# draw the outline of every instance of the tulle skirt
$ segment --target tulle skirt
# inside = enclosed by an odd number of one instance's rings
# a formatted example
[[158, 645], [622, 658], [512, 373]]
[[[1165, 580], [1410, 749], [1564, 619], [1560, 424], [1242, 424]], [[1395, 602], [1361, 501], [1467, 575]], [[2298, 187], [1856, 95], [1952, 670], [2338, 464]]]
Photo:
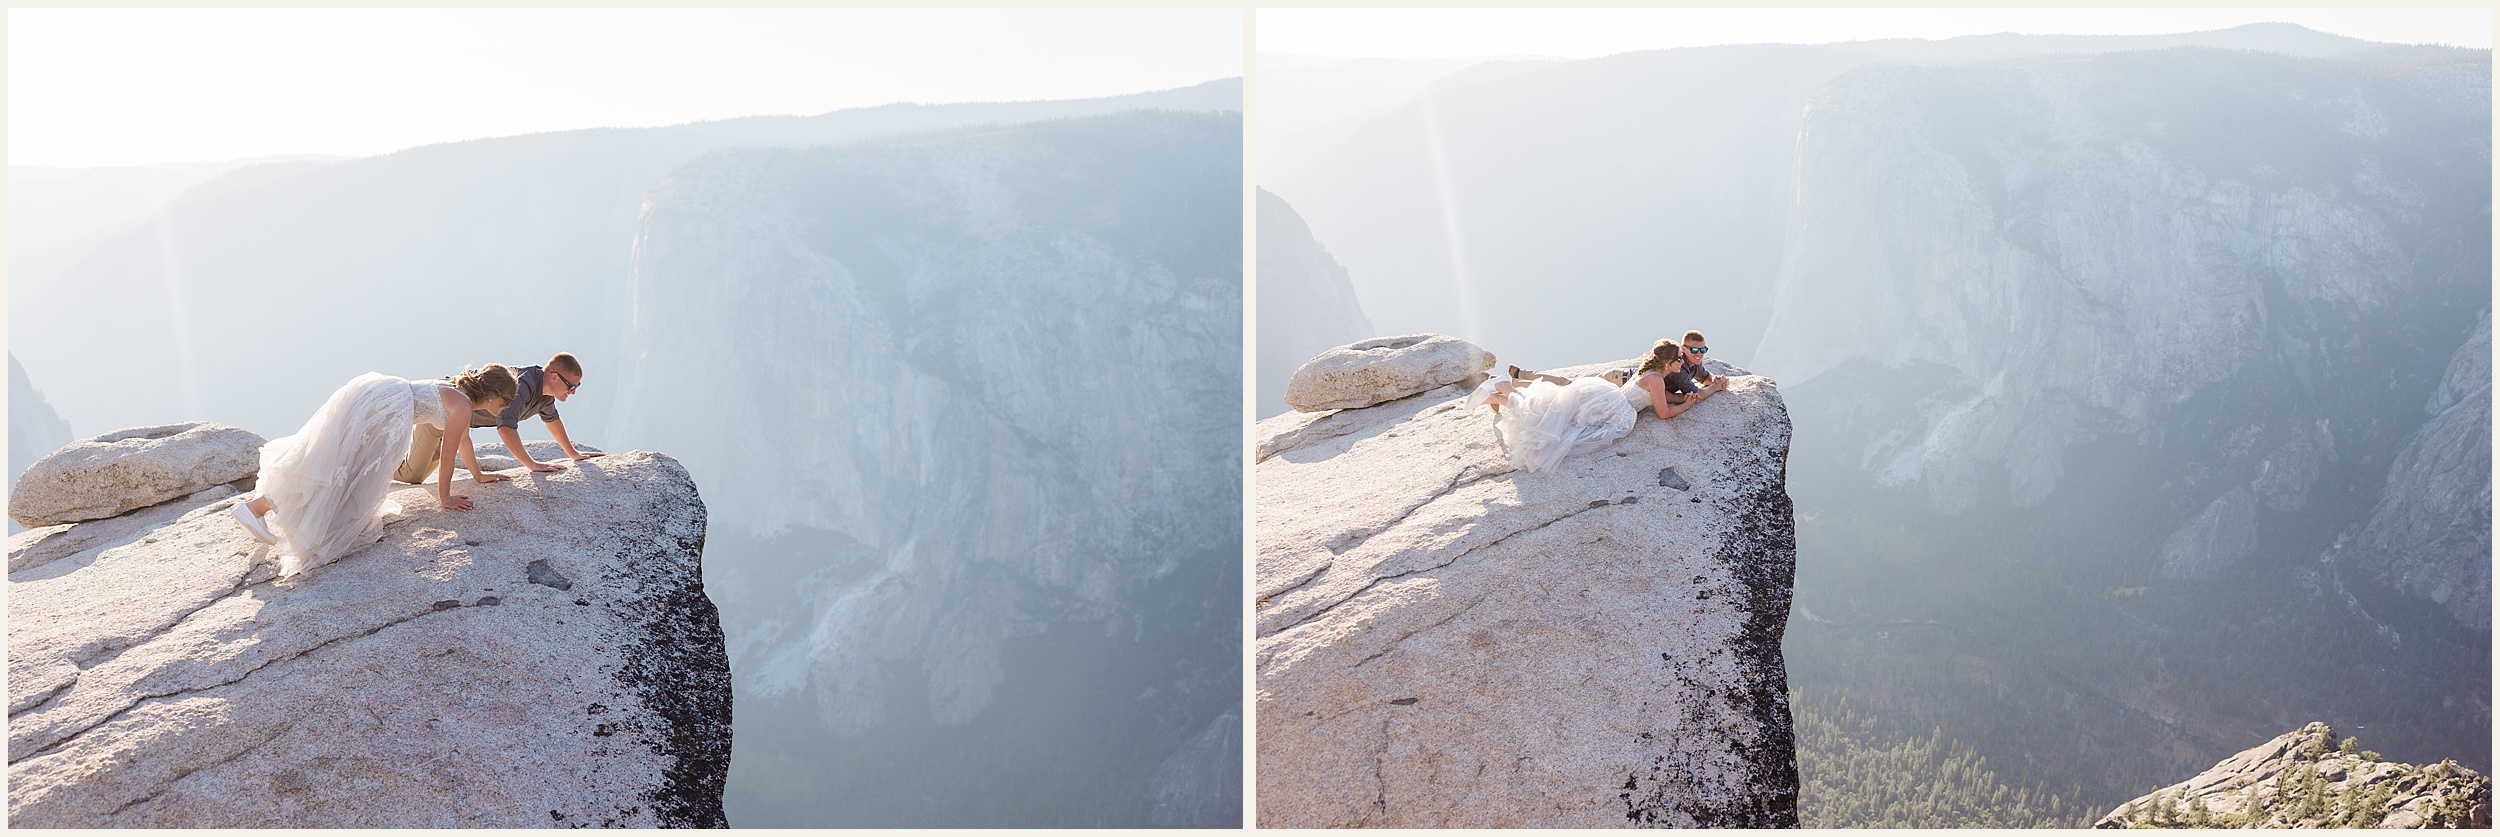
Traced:
[[1630, 433], [1638, 412], [1622, 390], [1600, 378], [1577, 378], [1568, 387], [1540, 380], [1514, 392], [1496, 425], [1508, 447], [1513, 466], [1532, 472], [1550, 470], [1568, 456], [1600, 448]]
[[262, 449], [257, 491], [276, 505], [267, 520], [278, 539], [281, 577], [328, 563], [379, 534], [381, 519], [399, 510], [387, 500], [392, 475], [410, 443], [414, 421], [414, 391], [407, 380], [368, 372], [337, 390], [294, 435], [270, 441]]

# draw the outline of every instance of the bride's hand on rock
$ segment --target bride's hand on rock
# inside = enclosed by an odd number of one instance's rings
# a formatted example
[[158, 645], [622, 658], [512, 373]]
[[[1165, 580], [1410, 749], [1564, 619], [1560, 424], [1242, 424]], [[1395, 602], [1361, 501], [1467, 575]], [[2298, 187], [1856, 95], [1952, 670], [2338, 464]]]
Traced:
[[493, 473], [474, 474], [474, 481], [481, 484], [509, 481], [512, 479], [510, 476]]
[[543, 473], [560, 471], [564, 470], [565, 466], [557, 463], [531, 462], [528, 466], [531, 471]]
[[441, 498], [441, 505], [446, 508], [458, 511], [464, 511], [473, 509], [474, 505], [465, 495], [448, 495]]

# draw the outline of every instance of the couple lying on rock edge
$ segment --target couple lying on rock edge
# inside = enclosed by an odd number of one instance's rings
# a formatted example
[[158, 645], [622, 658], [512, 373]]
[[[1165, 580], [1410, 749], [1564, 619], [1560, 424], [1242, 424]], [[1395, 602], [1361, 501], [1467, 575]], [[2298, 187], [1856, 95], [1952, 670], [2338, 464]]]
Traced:
[[[255, 496], [231, 508], [234, 518], [256, 539], [277, 546], [282, 578], [332, 561], [366, 539], [382, 518], [399, 510], [387, 497], [393, 480], [418, 485], [430, 471], [437, 476], [436, 500], [445, 508], [463, 512], [474, 507], [466, 496], [450, 494], [455, 458], [464, 458], [475, 482], [482, 484], [511, 479], [486, 472], [478, 463], [467, 428], [497, 426], [510, 453], [533, 472], [557, 471], [565, 466], [531, 460], [520, 440], [516, 426], [523, 415], [538, 414], [567, 456], [578, 461], [604, 454], [576, 452], [554, 407], [579, 389], [583, 373], [576, 357], [561, 352], [544, 365], [514, 369], [495, 363], [450, 378], [414, 381], [376, 373], [360, 375], [335, 392], [294, 435], [270, 441], [262, 448]], [[446, 433], [449, 415], [467, 417], [462, 433]]]
[[1549, 470], [1569, 455], [1599, 448], [1630, 433], [1641, 409], [1647, 408], [1663, 419], [1672, 418], [1727, 387], [1727, 378], [1709, 374], [1700, 361], [1709, 348], [1699, 331], [1686, 331], [1681, 342], [1661, 338], [1633, 371], [1613, 370], [1600, 377], [1566, 379], [1509, 366], [1508, 375], [1491, 376], [1468, 397], [1468, 406], [1489, 405], [1515, 468], [1532, 472]]

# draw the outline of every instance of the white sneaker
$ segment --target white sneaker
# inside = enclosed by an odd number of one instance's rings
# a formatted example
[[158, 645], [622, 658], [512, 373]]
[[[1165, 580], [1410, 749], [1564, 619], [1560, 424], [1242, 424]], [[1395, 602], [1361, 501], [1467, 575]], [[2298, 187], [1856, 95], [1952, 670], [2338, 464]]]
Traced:
[[234, 504], [230, 509], [231, 514], [244, 529], [255, 539], [268, 544], [276, 544], [278, 540], [259, 516], [250, 511], [248, 502]]

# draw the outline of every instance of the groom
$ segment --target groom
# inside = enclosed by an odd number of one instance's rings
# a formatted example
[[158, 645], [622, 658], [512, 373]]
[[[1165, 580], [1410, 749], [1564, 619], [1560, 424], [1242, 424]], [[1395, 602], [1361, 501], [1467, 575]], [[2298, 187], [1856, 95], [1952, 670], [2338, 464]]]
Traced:
[[[542, 366], [528, 366], [517, 369], [519, 395], [499, 413], [476, 410], [469, 417], [468, 428], [496, 427], [509, 453], [532, 472], [550, 472], [564, 469], [562, 464], [536, 462], [531, 458], [518, 433], [518, 423], [524, 416], [536, 414], [567, 456], [576, 461], [605, 455], [577, 451], [569, 439], [555, 405], [577, 392], [582, 382], [582, 367], [571, 353], [558, 353]], [[393, 475], [400, 482], [419, 484], [434, 471], [439, 456], [440, 430], [421, 424], [415, 428], [409, 453]], [[509, 477], [473, 472], [472, 477], [479, 483], [502, 481]]]

